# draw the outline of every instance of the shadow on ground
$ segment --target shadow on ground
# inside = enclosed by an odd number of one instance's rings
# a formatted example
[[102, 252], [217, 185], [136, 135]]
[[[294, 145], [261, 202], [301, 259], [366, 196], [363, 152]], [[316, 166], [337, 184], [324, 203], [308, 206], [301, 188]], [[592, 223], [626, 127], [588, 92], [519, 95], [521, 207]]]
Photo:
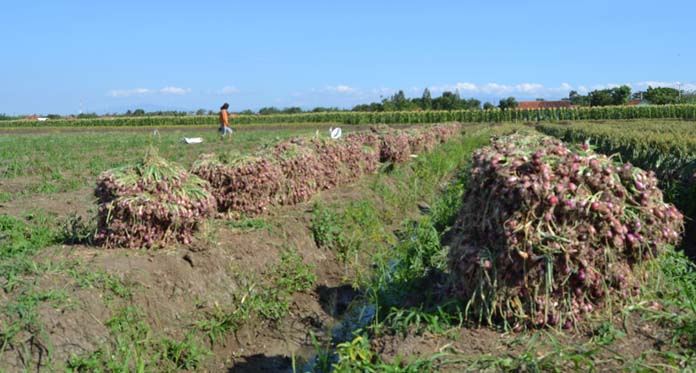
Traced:
[[232, 367], [228, 369], [228, 373], [257, 372], [275, 372], [292, 371], [292, 361], [289, 357], [277, 355], [275, 356], [267, 356], [264, 354], [257, 354], [250, 356], [244, 357], [243, 360], [237, 363]]

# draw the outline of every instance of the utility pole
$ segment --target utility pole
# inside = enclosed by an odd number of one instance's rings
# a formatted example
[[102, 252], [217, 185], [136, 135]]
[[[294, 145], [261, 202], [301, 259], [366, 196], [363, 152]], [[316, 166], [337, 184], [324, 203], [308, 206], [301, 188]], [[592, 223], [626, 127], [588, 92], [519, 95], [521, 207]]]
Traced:
[[678, 93], [679, 101], [680, 103], [682, 98], [681, 85], [682, 85], [679, 81], [677, 84], [678, 88]]

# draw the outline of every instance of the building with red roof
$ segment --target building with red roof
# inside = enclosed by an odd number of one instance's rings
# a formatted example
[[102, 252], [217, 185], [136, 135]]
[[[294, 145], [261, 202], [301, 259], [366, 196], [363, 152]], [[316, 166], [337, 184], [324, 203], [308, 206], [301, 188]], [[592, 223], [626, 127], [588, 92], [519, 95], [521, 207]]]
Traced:
[[540, 109], [561, 108], [569, 108], [572, 106], [569, 100], [561, 100], [559, 101], [523, 101], [518, 103], [517, 109]]

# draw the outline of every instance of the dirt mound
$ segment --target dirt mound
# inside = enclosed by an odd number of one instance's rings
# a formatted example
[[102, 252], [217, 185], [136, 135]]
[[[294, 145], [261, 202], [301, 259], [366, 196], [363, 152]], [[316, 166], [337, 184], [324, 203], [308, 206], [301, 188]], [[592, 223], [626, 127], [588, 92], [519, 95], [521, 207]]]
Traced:
[[449, 255], [449, 265], [454, 275], [454, 291], [467, 302], [472, 317], [490, 322], [503, 321], [513, 326], [532, 325], [536, 326], [559, 325], [569, 328], [586, 314], [615, 298], [637, 292], [644, 277], [639, 264], [661, 254], [665, 245], [677, 245], [683, 225], [683, 216], [673, 205], [664, 203], [654, 175], [627, 164], [617, 164], [612, 159], [588, 150], [586, 146], [575, 151], [551, 137], [513, 135], [494, 139], [492, 146], [481, 149], [474, 154], [471, 178], [455, 228], [458, 233]]

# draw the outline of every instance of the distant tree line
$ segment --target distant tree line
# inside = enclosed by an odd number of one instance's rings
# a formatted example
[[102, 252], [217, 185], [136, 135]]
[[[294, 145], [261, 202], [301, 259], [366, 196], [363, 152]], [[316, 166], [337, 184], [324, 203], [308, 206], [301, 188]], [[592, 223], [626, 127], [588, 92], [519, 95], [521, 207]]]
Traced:
[[[445, 91], [438, 97], [433, 98], [430, 91], [427, 87], [421, 96], [409, 99], [402, 90], [389, 97], [385, 98], [380, 102], [375, 102], [367, 104], [361, 104], [352, 108], [352, 111], [363, 112], [398, 111], [429, 110], [478, 110], [482, 109], [481, 101], [474, 98], [462, 99], [458, 91]], [[515, 99], [511, 97], [500, 101], [499, 108], [504, 109], [510, 107], [516, 107], [517, 103]], [[483, 104], [483, 109], [492, 109], [496, 107], [492, 104], [487, 102]]]
[[[317, 107], [313, 109], [305, 111], [298, 107], [289, 107], [281, 109], [274, 107], [263, 107], [257, 113], [261, 115], [282, 114], [287, 114], [307, 112], [336, 112], [340, 111], [369, 112], [409, 111], [432, 110], [487, 110], [498, 108], [503, 110], [517, 107], [517, 100], [513, 97], [502, 99], [497, 106], [489, 102], [487, 102], [482, 105], [480, 100], [473, 98], [466, 99], [461, 97], [458, 91], [445, 91], [438, 97], [433, 97], [429, 89], [425, 88], [421, 97], [410, 98], [406, 97], [404, 91], [400, 90], [392, 95], [377, 102], [356, 105], [351, 110], [345, 110], [334, 107]], [[255, 114], [252, 110], [246, 110], [238, 113], [241, 114]]]
[[[422, 111], [429, 110], [489, 110], [496, 109], [505, 110], [517, 108], [518, 102], [515, 97], [508, 97], [499, 100], [497, 105], [490, 102], [483, 102], [475, 98], [462, 98], [458, 91], [445, 91], [438, 97], [433, 97], [430, 91], [427, 87], [420, 97], [408, 98], [402, 89], [378, 102], [359, 104], [350, 109], [341, 109], [337, 107], [316, 107], [310, 110], [304, 110], [297, 106], [278, 108], [272, 106], [260, 108], [257, 112], [249, 109], [235, 113], [245, 115], [262, 115], [351, 111], [356, 112]], [[625, 85], [617, 87], [594, 90], [583, 95], [574, 90], [570, 91], [568, 97], [563, 99], [577, 106], [594, 106], [625, 105], [631, 100], [643, 100], [656, 105], [684, 103], [696, 104], [696, 92], [686, 92], [667, 87], [650, 87], [645, 91], [631, 92], [630, 86]], [[201, 108], [194, 111], [148, 111], [139, 108], [132, 110], [128, 110], [124, 113], [108, 113], [103, 116], [124, 117], [169, 116], [193, 116], [216, 115], [218, 110], [208, 110]], [[95, 113], [81, 113], [77, 115], [62, 116], [57, 114], [47, 114], [48, 119], [75, 118], [97, 118], [101, 116]], [[11, 116], [0, 112], [0, 120], [10, 120], [24, 118]]]
[[621, 105], [627, 104], [631, 96], [631, 88], [626, 85], [621, 86], [608, 89], [595, 90], [590, 92], [586, 95], [580, 95], [577, 91], [573, 90], [569, 92], [569, 99], [572, 105], [583, 106], [598, 106]]
[[570, 91], [568, 98], [572, 105], [583, 106], [597, 106], [620, 105], [626, 104], [631, 100], [637, 100], [646, 101], [651, 104], [658, 105], [686, 103], [696, 103], [696, 93], [692, 92], [684, 92], [674, 88], [666, 87], [655, 87], [649, 86], [647, 90], [631, 93], [631, 88], [626, 85], [617, 87], [591, 91], [586, 95], [582, 95], [575, 91]]

